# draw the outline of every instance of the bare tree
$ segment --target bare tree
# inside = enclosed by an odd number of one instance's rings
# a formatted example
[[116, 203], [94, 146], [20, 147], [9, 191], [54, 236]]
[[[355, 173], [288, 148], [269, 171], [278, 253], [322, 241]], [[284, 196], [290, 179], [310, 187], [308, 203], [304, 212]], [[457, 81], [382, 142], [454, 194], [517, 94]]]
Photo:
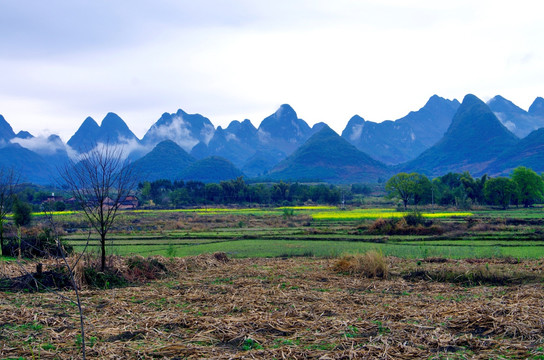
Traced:
[[75, 276], [75, 270], [86, 251], [89, 243], [91, 232], [89, 232], [86, 243], [83, 250], [71, 266], [66, 257], [66, 251], [62, 243], [57, 229], [57, 225], [53, 219], [53, 212], [51, 206], [53, 204], [49, 204], [44, 209], [45, 216], [50, 228], [53, 232], [58, 252], [61, 256], [68, 273], [72, 287], [75, 293], [76, 299], [75, 301], [64, 296], [58, 292], [54, 292], [62, 299], [65, 299], [77, 306], [79, 317], [81, 337], [82, 360], [86, 360], [86, 352], [85, 333], [84, 318], [78, 284], [76, 283]]
[[71, 285], [75, 293], [75, 300], [61, 293], [59, 289], [51, 288], [42, 282], [43, 266], [40, 258], [36, 265], [36, 273], [32, 274], [26, 268], [25, 263], [28, 264], [33, 260], [27, 258], [23, 264], [21, 257], [16, 260], [21, 269], [23, 274], [34, 282], [35, 290], [43, 289], [58, 296], [61, 299], [73, 304], [77, 307], [79, 318], [81, 337], [81, 343], [82, 359], [86, 360], [86, 353], [85, 330], [84, 317], [80, 294], [80, 288], [76, 280], [76, 269], [79, 263], [83, 263], [82, 259], [88, 247], [91, 234], [90, 230], [85, 245], [79, 256], [75, 257], [71, 265], [65, 249], [61, 241], [57, 224], [53, 218], [53, 213], [52, 204], [48, 203], [43, 205], [43, 211], [46, 223], [50, 228], [56, 244], [56, 254], [46, 253], [45, 257], [53, 256], [62, 259], [62, 264], [57, 263], [58, 267], [66, 267]]
[[78, 161], [71, 161], [60, 169], [60, 175], [63, 181], [95, 230], [100, 234], [101, 262], [101, 271], [105, 271], [106, 255], [106, 237], [117, 216], [119, 207], [129, 194], [136, 184], [136, 180], [132, 168], [124, 158], [123, 148], [108, 144], [96, 146], [91, 150], [80, 155]]
[[13, 168], [0, 168], [0, 246], [0, 250], [3, 256], [7, 254], [4, 253], [4, 229], [5, 217], [13, 201], [14, 194], [16, 188], [19, 183], [19, 176]]

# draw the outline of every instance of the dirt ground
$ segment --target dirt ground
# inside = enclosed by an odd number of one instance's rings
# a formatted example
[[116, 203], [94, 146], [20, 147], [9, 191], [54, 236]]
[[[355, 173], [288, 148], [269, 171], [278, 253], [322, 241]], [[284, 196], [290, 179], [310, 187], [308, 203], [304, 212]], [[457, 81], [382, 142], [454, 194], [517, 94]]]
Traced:
[[[240, 259], [221, 261], [209, 255], [195, 258], [163, 260], [170, 270], [169, 276], [143, 285], [106, 290], [82, 290], [88, 359], [185, 359], [202, 358], [225, 359], [345, 359], [355, 358], [386, 359], [442, 358], [453, 359], [473, 358], [478, 359], [517, 358], [544, 359], [544, 295], [542, 282], [496, 286], [470, 286], [425, 280], [405, 280], [400, 275], [414, 269], [448, 267], [459, 270], [483, 265], [477, 262], [449, 260], [445, 263], [421, 262], [389, 258], [390, 279], [371, 279], [338, 273], [333, 270], [334, 259], [289, 258], [285, 259]], [[81, 358], [78, 309], [53, 293], [20, 293], [0, 292], [0, 358], [49, 359]], [[484, 265], [506, 271], [520, 271], [541, 275], [542, 262], [526, 261], [516, 264], [494, 263]], [[63, 295], [74, 299], [74, 291], [61, 291]], [[4, 272], [12, 265], [4, 265]]]

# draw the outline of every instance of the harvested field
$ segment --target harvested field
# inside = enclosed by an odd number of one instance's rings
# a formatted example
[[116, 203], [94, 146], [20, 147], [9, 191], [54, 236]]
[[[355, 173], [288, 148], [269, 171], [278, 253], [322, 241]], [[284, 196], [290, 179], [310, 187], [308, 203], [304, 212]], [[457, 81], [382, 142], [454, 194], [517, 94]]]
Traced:
[[[137, 286], [107, 290], [82, 290], [87, 336], [87, 357], [94, 359], [146, 359], [241, 358], [280, 359], [378, 358], [385, 359], [445, 358], [455, 359], [544, 358], [544, 295], [542, 283], [542, 262], [535, 260], [512, 261], [498, 260], [474, 261], [438, 259], [419, 261], [388, 258], [390, 276], [386, 280], [338, 273], [333, 270], [336, 259], [289, 258], [285, 259], [231, 259], [202, 255], [194, 258], [161, 259], [170, 271], [168, 277]], [[51, 293], [0, 293], [0, 358], [66, 359], [79, 357], [78, 318], [76, 308]], [[514, 274], [515, 282], [491, 286], [402, 278], [416, 271], [432, 272], [448, 270], [469, 273], [484, 266], [489, 273]], [[6, 263], [3, 270], [16, 275], [15, 264]], [[116, 257], [116, 267], [124, 269], [124, 259]], [[64, 290], [63, 295], [73, 297], [73, 292]]]

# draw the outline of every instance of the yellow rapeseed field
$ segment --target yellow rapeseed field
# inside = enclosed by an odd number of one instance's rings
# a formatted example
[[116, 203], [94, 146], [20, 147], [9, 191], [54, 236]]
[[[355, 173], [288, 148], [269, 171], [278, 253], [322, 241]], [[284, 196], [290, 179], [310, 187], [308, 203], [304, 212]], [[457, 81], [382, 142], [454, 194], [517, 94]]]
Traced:
[[[399, 218], [409, 214], [409, 212], [397, 212], [392, 209], [356, 209], [358, 210], [342, 211], [326, 211], [313, 214], [312, 217], [317, 220], [348, 220], [367, 219], [390, 218]], [[472, 216], [473, 214], [469, 212], [438, 212], [436, 213], [421, 213], [423, 217], [430, 218], [438, 218], [461, 217]]]

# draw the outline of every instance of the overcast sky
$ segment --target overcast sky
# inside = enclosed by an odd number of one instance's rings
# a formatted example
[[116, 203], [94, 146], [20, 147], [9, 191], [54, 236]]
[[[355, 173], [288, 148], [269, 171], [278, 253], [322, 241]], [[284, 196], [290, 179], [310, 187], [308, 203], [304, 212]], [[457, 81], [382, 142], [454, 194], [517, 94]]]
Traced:
[[298, 115], [310, 124], [323, 121], [340, 133], [354, 113], [373, 121], [396, 119], [422, 107], [432, 94], [461, 100], [465, 94], [472, 93], [485, 100], [499, 93], [526, 110], [537, 96], [544, 96], [544, 4], [540, 1], [333, 0], [242, 0], [228, 1], [196, 0], [113, 1], [109, 0], [49, 1], [1, 0], [0, 8], [0, 112], [16, 131], [27, 130], [36, 135], [55, 133], [67, 141], [88, 115], [100, 122], [109, 111], [119, 114], [140, 139], [163, 112], [175, 112], [178, 108], [208, 117], [216, 126], [247, 118], [256, 126], [283, 103], [291, 104]]

